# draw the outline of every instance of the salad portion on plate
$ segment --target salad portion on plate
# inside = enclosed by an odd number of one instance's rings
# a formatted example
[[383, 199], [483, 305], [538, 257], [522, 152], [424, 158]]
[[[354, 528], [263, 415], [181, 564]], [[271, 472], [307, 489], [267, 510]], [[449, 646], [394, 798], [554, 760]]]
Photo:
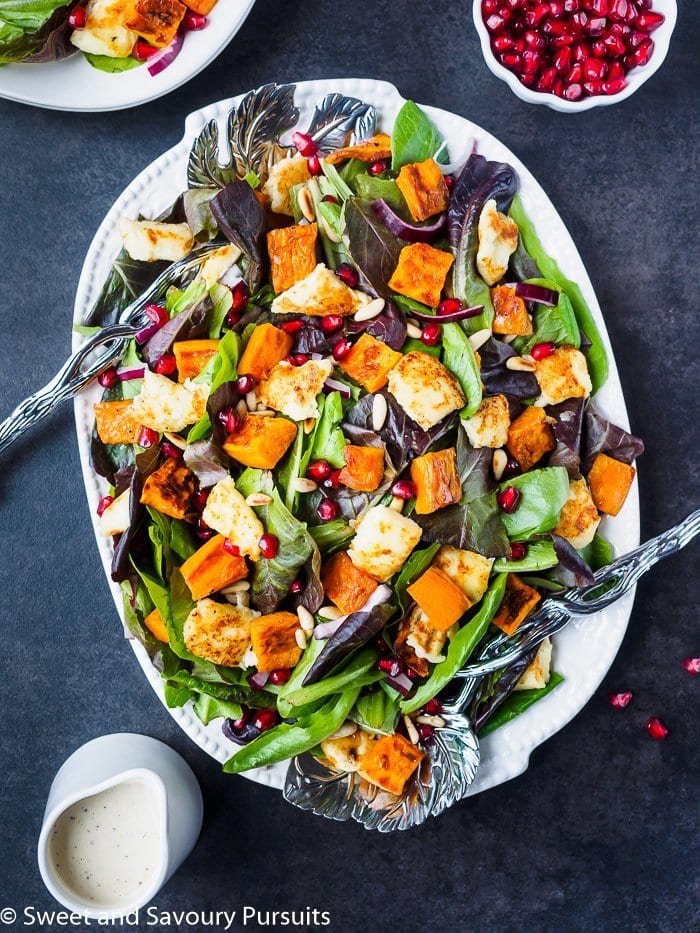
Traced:
[[[86, 323], [88, 329], [103, 326], [171, 264], [206, 243], [217, 244], [187, 286], [167, 290], [149, 309], [150, 324], [130, 342], [119, 365], [100, 376], [105, 395], [96, 405], [91, 464], [111, 487], [98, 506], [100, 530], [114, 541], [112, 577], [122, 588], [126, 621], [162, 673], [167, 704], [191, 704], [203, 723], [220, 719], [232, 752], [224, 770], [242, 772], [311, 752], [335, 772], [354, 773], [368, 786], [398, 797], [421, 769], [455, 673], [495, 636], [515, 632], [546, 593], [592, 582], [591, 571], [611, 560], [611, 549], [598, 529], [603, 516], [619, 514], [634, 478], [642, 441], [603, 417], [592, 398], [608, 374], [604, 346], [582, 293], [544, 250], [518, 196], [518, 177], [508, 164], [486, 160], [465, 138], [462, 152], [450, 153], [438, 129], [415, 103], [404, 103], [389, 134], [377, 125], [372, 105], [332, 93], [318, 105], [307, 131], [281, 141], [299, 117], [292, 98], [266, 87], [248, 95], [228, 120], [229, 146], [220, 148], [216, 123], [206, 126], [191, 149], [185, 192], [165, 215], [121, 218], [122, 250]], [[468, 714], [478, 734], [494, 730], [557, 687], [556, 646], [547, 641], [520, 663], [481, 681]]]

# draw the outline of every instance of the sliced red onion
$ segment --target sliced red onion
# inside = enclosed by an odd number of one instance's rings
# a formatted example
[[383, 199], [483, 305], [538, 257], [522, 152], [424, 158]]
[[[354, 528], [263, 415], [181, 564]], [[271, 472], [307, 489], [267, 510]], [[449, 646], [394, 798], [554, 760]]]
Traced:
[[136, 368], [134, 367], [123, 367], [117, 369], [117, 377], [121, 382], [143, 378], [145, 370], [145, 367]]
[[256, 690], [262, 690], [266, 685], [269, 678], [269, 672], [261, 672], [257, 671], [248, 678], [249, 685]]
[[240, 282], [243, 278], [240, 268], [236, 263], [229, 268], [219, 280], [219, 284], [232, 288]]
[[325, 381], [323, 388], [328, 393], [335, 391], [339, 392], [343, 398], [348, 399], [351, 397], [351, 392], [349, 387], [345, 384], [332, 378], [330, 378]]
[[400, 673], [394, 676], [389, 675], [385, 678], [385, 682], [402, 694], [404, 698], [408, 697], [414, 687], [412, 680], [404, 673]]
[[320, 361], [324, 358], [323, 354], [317, 353], [312, 353], [311, 352], [310, 357], [312, 361]]
[[[363, 606], [355, 611], [359, 613], [368, 612], [376, 606], [386, 602], [392, 597], [392, 591], [389, 586], [382, 584], [375, 589]], [[320, 624], [314, 630], [314, 637], [319, 640], [327, 639], [333, 635], [348, 617], [344, 616], [339, 619]]]
[[380, 198], [372, 202], [372, 208], [378, 220], [382, 223], [396, 236], [408, 242], [428, 242], [435, 239], [436, 235], [445, 227], [446, 214], [439, 215], [437, 219], [429, 224], [421, 226], [410, 224], [397, 215], [385, 200]]
[[184, 32], [178, 31], [170, 45], [156, 53], [148, 60], [147, 69], [151, 76], [156, 76], [171, 64], [180, 53], [184, 39]]
[[517, 296], [523, 299], [550, 306], [556, 306], [559, 301], [559, 294], [555, 291], [540, 285], [518, 282], [515, 287], [515, 292]]
[[416, 311], [411, 309], [410, 315], [418, 320], [422, 322], [436, 323], [440, 325], [459, 321], [474, 317], [480, 314], [483, 310], [483, 306], [476, 306], [467, 308], [448, 314], [438, 316]]
[[336, 633], [347, 617], [343, 616], [341, 618], [322, 623], [315, 627], [313, 634], [315, 639], [320, 640], [326, 640]]
[[147, 325], [135, 334], [135, 342], [140, 346], [148, 342], [161, 328], [161, 324], [157, 322], [154, 322]]

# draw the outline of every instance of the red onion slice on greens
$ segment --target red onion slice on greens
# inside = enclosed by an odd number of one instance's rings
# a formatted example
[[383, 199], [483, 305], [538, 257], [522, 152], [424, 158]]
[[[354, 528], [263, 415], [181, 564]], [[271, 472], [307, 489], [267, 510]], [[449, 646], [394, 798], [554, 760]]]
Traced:
[[184, 39], [184, 33], [178, 31], [170, 45], [153, 55], [148, 61], [147, 70], [151, 76], [156, 76], [171, 64], [177, 57], [181, 51]]
[[528, 301], [532, 301], [541, 304], [554, 307], [559, 303], [559, 293], [553, 290], [540, 285], [532, 284], [525, 282], [518, 282], [515, 286], [515, 290], [516, 296]]
[[422, 225], [411, 224], [401, 218], [389, 205], [384, 199], [380, 198], [372, 202], [372, 210], [379, 221], [384, 224], [391, 233], [403, 240], [409, 242], [429, 242], [435, 239], [440, 232], [445, 226], [446, 220], [446, 214], [439, 215], [437, 219], [428, 224]]

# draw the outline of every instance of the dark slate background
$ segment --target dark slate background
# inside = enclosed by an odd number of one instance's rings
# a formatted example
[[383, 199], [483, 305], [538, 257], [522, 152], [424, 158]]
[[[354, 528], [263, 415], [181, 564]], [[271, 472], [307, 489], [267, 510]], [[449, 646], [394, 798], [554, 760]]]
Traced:
[[[332, 912], [332, 930], [688, 930], [698, 925], [700, 859], [698, 855], [698, 693], [700, 682], [681, 667], [684, 656], [698, 654], [698, 546], [663, 566], [641, 585], [624, 647], [596, 696], [570, 725], [535, 752], [525, 775], [459, 806], [410, 835], [372, 836], [353, 825], [337, 825], [294, 811], [269, 789], [221, 774], [218, 765], [188, 741], [158, 703], [124, 641], [94, 547], [79, 470], [72, 411], [67, 406], [0, 460], [0, 606], [3, 640], [1, 758], [2, 810], [1, 906], [55, 907], [39, 877], [34, 853], [48, 787], [60, 763], [81, 743], [104, 732], [130, 730], [160, 737], [184, 754], [202, 783], [206, 805], [205, 827], [197, 850], [157, 898], [161, 910], [314, 907]], [[231, 46], [191, 84], [148, 106], [118, 113], [86, 115], [48, 112], [0, 101], [0, 405], [5, 411], [52, 376], [69, 350], [73, 298], [84, 254], [103, 215], [135, 174], [179, 139], [187, 112], [268, 81], [359, 75], [392, 80], [405, 96], [464, 114], [500, 137], [537, 175], [573, 233], [605, 312], [634, 428], [646, 438], [647, 452], [640, 466], [643, 538], [659, 532], [698, 505], [698, 379], [697, 128], [698, 6], [686, 2], [666, 63], [641, 91], [621, 105], [571, 116], [523, 103], [485, 69], [466, 3], [357, 2], [343, 5], [260, 0]], [[663, 716], [672, 731], [664, 744], [649, 739], [643, 725], [650, 714]], [[634, 703], [623, 714], [610, 709], [606, 695], [617, 688], [635, 691]]]

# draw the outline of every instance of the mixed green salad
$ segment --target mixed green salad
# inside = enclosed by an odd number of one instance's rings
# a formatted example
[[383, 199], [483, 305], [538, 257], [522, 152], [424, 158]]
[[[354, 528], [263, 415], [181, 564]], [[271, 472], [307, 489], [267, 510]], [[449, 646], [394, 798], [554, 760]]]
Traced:
[[[392, 130], [326, 151], [302, 132], [255, 173], [189, 189], [157, 220], [123, 219], [123, 247], [86, 328], [107, 324], [169, 264], [209, 241], [216, 246], [187, 286], [172, 289], [147, 310], [151, 322], [130, 344], [119, 366], [100, 376], [105, 395], [96, 406], [91, 462], [111, 487], [99, 507], [101, 531], [114, 539], [112, 577], [122, 587], [128, 631], [143, 643], [163, 677], [168, 705], [191, 704], [203, 724], [220, 719], [233, 753], [224, 770], [237, 773], [311, 751], [333, 769], [352, 772], [397, 795], [425, 755], [455, 672], [497, 635], [515, 632], [545, 594], [592, 582], [591, 572], [611, 560], [611, 548], [598, 530], [602, 515], [619, 513], [634, 477], [633, 460], [644, 450], [640, 440], [606, 420], [591, 400], [608, 373], [603, 345], [582, 293], [543, 249], [521, 200], [515, 170], [474, 152], [454, 166], [439, 131], [418, 106], [407, 101]], [[482, 736], [523, 711], [560, 684], [547, 640], [520, 663], [483, 680], [468, 713]]]

